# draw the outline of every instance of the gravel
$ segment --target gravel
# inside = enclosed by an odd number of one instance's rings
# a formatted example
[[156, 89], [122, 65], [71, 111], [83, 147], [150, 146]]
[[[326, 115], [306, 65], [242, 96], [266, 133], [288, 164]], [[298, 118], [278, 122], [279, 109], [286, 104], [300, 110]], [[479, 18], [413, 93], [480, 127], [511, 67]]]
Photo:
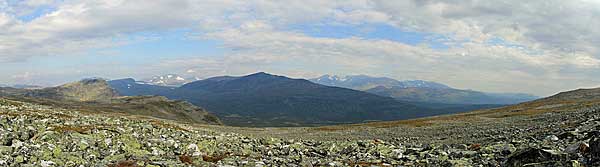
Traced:
[[[321, 132], [324, 137], [319, 138], [319, 132], [312, 128], [278, 129], [254, 129], [204, 125], [181, 124], [166, 120], [139, 118], [69, 110], [40, 105], [0, 99], [0, 166], [144, 166], [151, 167], [174, 166], [593, 166], [600, 165], [600, 107], [594, 106], [567, 112], [543, 114], [512, 119], [500, 119], [495, 122], [485, 121], [465, 123], [461, 122], [411, 128], [391, 127], [381, 131], [371, 127], [356, 131], [328, 132]], [[337, 134], [349, 135], [330, 137]]]

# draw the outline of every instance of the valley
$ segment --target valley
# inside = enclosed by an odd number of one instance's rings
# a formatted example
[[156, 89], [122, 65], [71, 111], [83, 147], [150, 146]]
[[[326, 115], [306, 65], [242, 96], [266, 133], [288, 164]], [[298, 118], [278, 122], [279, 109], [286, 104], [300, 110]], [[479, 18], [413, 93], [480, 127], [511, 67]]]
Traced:
[[[200, 106], [217, 115], [226, 125], [248, 127], [267, 127], [316, 126], [397, 120], [456, 113], [480, 109], [500, 107], [506, 105], [497, 103], [481, 104], [456, 103], [452, 104], [441, 103], [437, 101], [423, 102], [400, 100], [356, 90], [313, 83], [303, 79], [296, 79], [261, 72], [239, 77], [226, 76], [209, 78], [188, 83], [178, 87], [167, 87], [137, 82], [133, 79], [122, 79], [109, 81], [109, 83], [119, 94], [127, 96], [144, 95], [157, 95], [167, 97], [171, 99], [186, 100], [195, 105]], [[442, 88], [440, 84], [432, 84]]]
[[600, 97], [596, 96], [599, 89], [563, 93], [547, 98], [502, 108], [482, 110], [459, 114], [398, 121], [345, 125], [296, 128], [247, 128], [189, 123], [129, 115], [84, 111], [4, 99], [0, 100], [0, 124], [3, 129], [0, 150], [0, 165], [17, 164], [40, 166], [71, 166], [75, 164], [102, 164], [110, 166], [264, 166], [430, 166], [469, 166], [473, 165], [496, 166], [592, 166], [599, 162], [600, 140], [597, 134], [600, 123]]

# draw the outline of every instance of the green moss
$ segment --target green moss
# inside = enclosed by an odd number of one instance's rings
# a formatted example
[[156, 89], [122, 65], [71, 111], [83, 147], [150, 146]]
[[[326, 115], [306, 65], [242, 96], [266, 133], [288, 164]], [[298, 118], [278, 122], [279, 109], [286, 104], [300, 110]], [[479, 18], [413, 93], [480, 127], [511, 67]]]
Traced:
[[220, 149], [217, 148], [217, 143], [218, 142], [209, 140], [205, 140], [198, 143], [197, 144], [198, 147], [201, 152], [204, 152], [208, 154], [211, 154]]
[[78, 143], [78, 145], [79, 149], [82, 150], [86, 150], [89, 146], [90, 145], [86, 142], [82, 142], [84, 141]]
[[393, 148], [391, 148], [385, 145], [377, 145], [376, 149], [380, 154], [384, 155], [388, 155], [392, 153]]
[[7, 155], [11, 153], [12, 153], [13, 150], [12, 147], [8, 146], [0, 146], [0, 155]]
[[59, 147], [55, 147], [52, 152], [52, 155], [57, 158], [62, 157], [62, 149]]
[[80, 154], [72, 153], [67, 153], [69, 154], [64, 154], [63, 158], [61, 159], [63, 159], [68, 163], [78, 164], [82, 164], [86, 162], [82, 157]]
[[143, 157], [150, 154], [150, 152], [141, 149], [142, 147], [142, 146], [133, 136], [129, 135], [121, 135], [120, 137], [120, 141], [123, 142], [124, 146], [124, 151], [130, 155], [138, 157]]
[[53, 158], [53, 153], [52, 151], [48, 149], [44, 149], [41, 154], [41, 158], [47, 160]]
[[24, 157], [20, 155], [16, 157], [15, 156], [14, 163], [18, 164], [19, 163], [23, 163], [25, 161], [25, 157]]

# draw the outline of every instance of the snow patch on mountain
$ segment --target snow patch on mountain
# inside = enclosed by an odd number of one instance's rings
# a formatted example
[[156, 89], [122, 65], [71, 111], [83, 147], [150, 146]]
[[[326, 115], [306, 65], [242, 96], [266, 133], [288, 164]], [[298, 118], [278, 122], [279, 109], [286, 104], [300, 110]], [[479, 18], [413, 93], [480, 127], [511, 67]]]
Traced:
[[178, 87], [182, 85], [196, 80], [197, 79], [187, 79], [183, 77], [176, 74], [167, 74], [165, 75], [155, 76], [150, 79], [149, 79], [142, 81], [138, 81], [139, 84], [145, 84], [163, 86], [167, 86]]
[[365, 75], [351, 75], [347, 76], [329, 75], [325, 75], [311, 80], [312, 82], [329, 86], [335, 86], [349, 88], [359, 90], [365, 90], [380, 86], [387, 87], [393, 87], [410, 88], [414, 87], [421, 88], [451, 89], [451, 87], [443, 84], [429, 81], [417, 80], [413, 80], [399, 81], [394, 79], [383, 77], [373, 77]]

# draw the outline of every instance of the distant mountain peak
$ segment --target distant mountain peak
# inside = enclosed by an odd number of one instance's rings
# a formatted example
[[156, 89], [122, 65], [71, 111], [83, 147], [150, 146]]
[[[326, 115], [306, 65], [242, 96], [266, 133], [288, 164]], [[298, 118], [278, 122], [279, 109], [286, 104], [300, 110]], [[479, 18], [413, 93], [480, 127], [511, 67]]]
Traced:
[[175, 74], [167, 74], [163, 75], [154, 76], [150, 79], [147, 79], [143, 81], [146, 84], [162, 86], [166, 86], [177, 87], [190, 82], [194, 81], [196, 79], [187, 79], [179, 75]]
[[136, 82], [136, 80], [132, 78], [125, 78], [121, 79], [113, 80], [114, 81], [119, 81], [134, 83]]
[[392, 97], [398, 99], [406, 101], [417, 101], [443, 103], [485, 104], [509, 104], [532, 100], [538, 98], [534, 96], [521, 94], [493, 93], [489, 93], [467, 90], [459, 90], [440, 83], [421, 80], [407, 80], [399, 81], [391, 78], [383, 77], [374, 77], [366, 75], [351, 75], [347, 76], [327, 75], [322, 76], [311, 80], [312, 82], [329, 86], [341, 87], [370, 92], [382, 96]]
[[99, 78], [87, 78], [76, 82], [67, 83], [58, 87], [67, 87], [84, 86], [96, 86], [109, 87], [107, 81], [103, 79]]
[[4, 84], [0, 84], [0, 87], [10, 87], [20, 89], [41, 89], [45, 87], [37, 85], [22, 84], [8, 85]]
[[255, 73], [254, 73], [246, 75], [246, 77], [253, 76], [270, 76], [272, 75], [265, 72], [257, 72]]
[[81, 80], [78, 82], [74, 82], [77, 83], [84, 85], [88, 85], [99, 84], [103, 85], [101, 84], [106, 84], [106, 80], [101, 78], [86, 78]]
[[348, 80], [348, 77], [347, 76], [343, 76], [333, 75], [326, 74], [322, 76], [314, 79], [317, 79], [315, 80], [324, 81], [343, 81], [341, 82]]
[[29, 97], [44, 98], [65, 100], [78, 101], [100, 101], [104, 102], [109, 101], [113, 98], [118, 96], [118, 93], [113, 89], [110, 86], [106, 80], [98, 78], [88, 78], [90, 79], [85, 79], [75, 82], [65, 84], [57, 87], [53, 87], [45, 88], [34, 91], [28, 91], [25, 96]]
[[[196, 88], [200, 87], [204, 90], [209, 91], [214, 91], [222, 89], [258, 89], [263, 88], [267, 89], [270, 85], [274, 84], [278, 84], [282, 82], [290, 82], [295, 80], [284, 76], [275, 75], [264, 72], [258, 72], [242, 76], [222, 76], [209, 78], [188, 83], [179, 88]], [[210, 84], [212, 86], [206, 86]]]
[[381, 86], [388, 88], [395, 87], [407, 88], [410, 87], [428, 88], [445, 89], [450, 89], [451, 87], [443, 84], [429, 81], [417, 80], [413, 80], [399, 81], [391, 78], [383, 77], [374, 77], [366, 75], [349, 75], [345, 76], [331, 75], [327, 74], [317, 78], [311, 79], [312, 82], [324, 85], [331, 86], [335, 86], [342, 87], [359, 90], [366, 90]]
[[285, 76], [276, 75], [264, 72], [258, 72], [256, 73], [250, 74], [245, 76], [237, 77], [237, 79], [243, 79], [255, 80], [258, 82], [266, 82], [272, 80], [277, 80], [292, 79]]
[[245, 77], [257, 77], [255, 76], [264, 77], [279, 77], [279, 76], [271, 74], [264, 72], [259, 72], [251, 74], [244, 76]]

